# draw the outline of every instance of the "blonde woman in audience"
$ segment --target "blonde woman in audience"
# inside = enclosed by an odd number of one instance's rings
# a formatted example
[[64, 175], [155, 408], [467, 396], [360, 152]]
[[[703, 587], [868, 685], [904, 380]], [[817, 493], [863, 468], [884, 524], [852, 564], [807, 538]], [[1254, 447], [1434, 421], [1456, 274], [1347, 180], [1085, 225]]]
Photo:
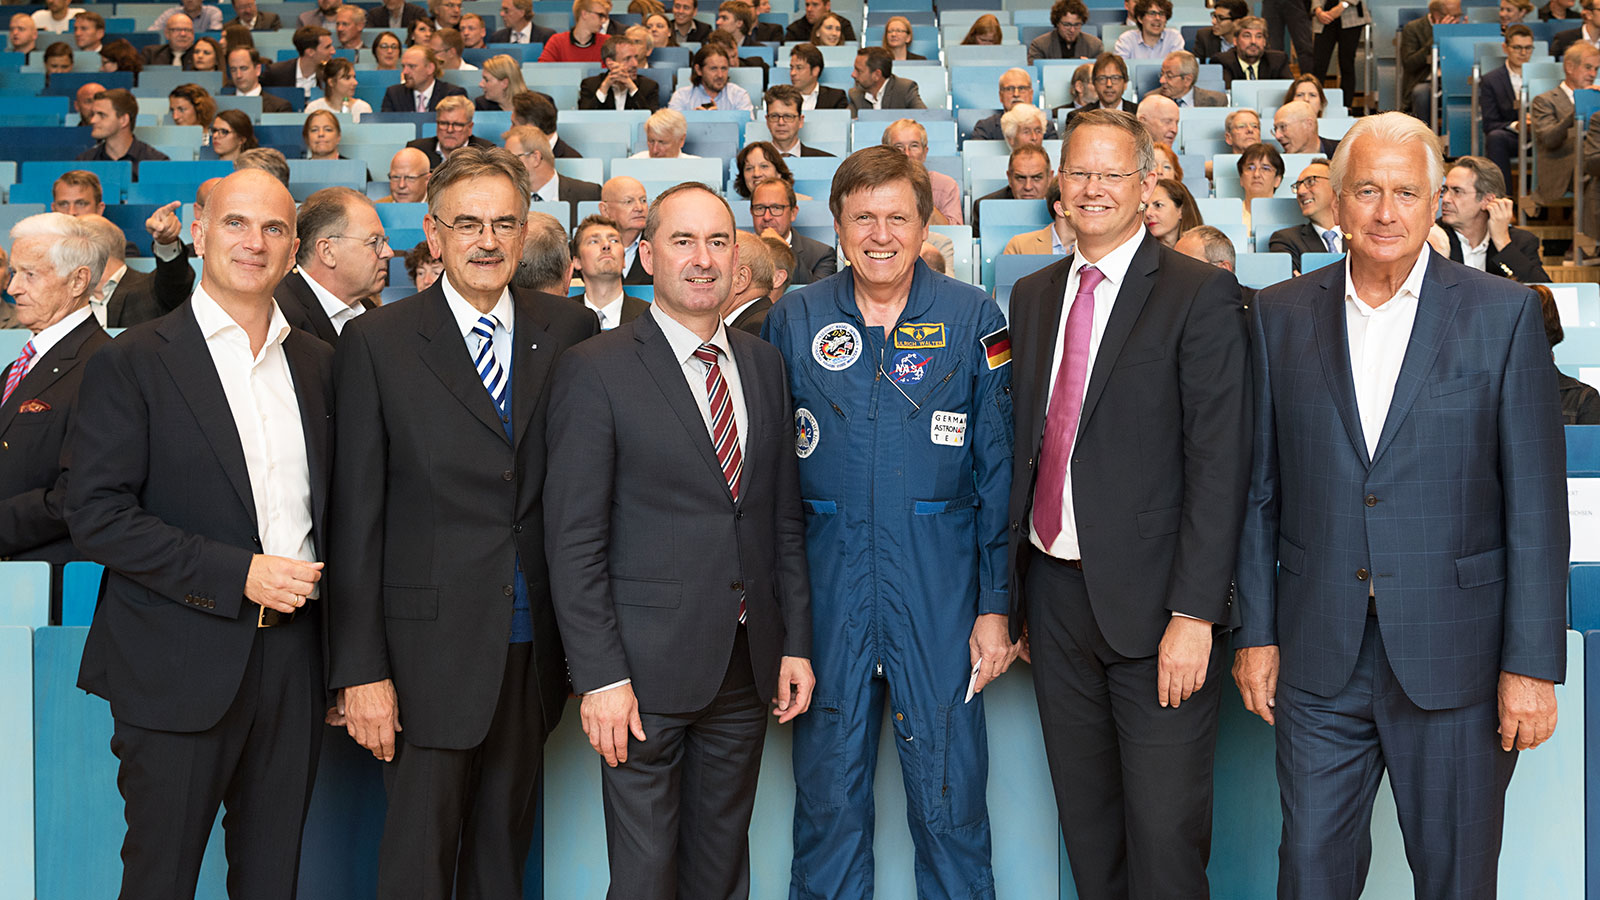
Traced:
[[682, 149], [686, 139], [687, 121], [682, 113], [672, 109], [662, 108], [651, 114], [644, 125], [648, 149], [632, 154], [631, 158], [701, 158], [695, 154], [685, 153]]
[[518, 93], [527, 90], [519, 62], [508, 54], [500, 54], [487, 59], [482, 65], [479, 86], [483, 93], [472, 101], [475, 109], [489, 111], [500, 110], [511, 111], [513, 107], [512, 98]]
[[371, 43], [371, 52], [376, 70], [397, 70], [399, 66], [399, 59], [404, 49], [399, 38], [394, 33], [385, 31], [376, 36]]
[[1183, 170], [1177, 155], [1170, 145], [1163, 142], [1158, 142], [1153, 145], [1156, 152], [1156, 172], [1160, 177], [1182, 182], [1183, 178]]
[[1023, 144], [1043, 145], [1047, 124], [1046, 114], [1038, 108], [1028, 103], [1016, 103], [1002, 115], [1000, 121], [1002, 136], [1012, 150]]
[[924, 56], [909, 52], [913, 37], [912, 23], [906, 17], [897, 15], [890, 18], [886, 23], [882, 47], [889, 52], [895, 61], [912, 60], [925, 60]]
[[318, 77], [324, 96], [310, 102], [304, 110], [308, 113], [320, 111], [349, 114], [354, 122], [359, 122], [362, 115], [373, 112], [370, 104], [353, 96], [358, 83], [353, 63], [349, 60], [341, 57], [335, 57], [322, 66]]
[[985, 14], [975, 20], [962, 40], [961, 45], [999, 45], [1002, 41], [1002, 30], [997, 17], [991, 14]]
[[1182, 182], [1167, 178], [1161, 178], [1152, 192], [1145, 216], [1146, 227], [1150, 234], [1167, 247], [1174, 247], [1182, 233], [1191, 228], [1205, 224], [1191, 194]]
[[1528, 15], [1534, 11], [1534, 3], [1530, 0], [1501, 0], [1498, 9], [1498, 21], [1503, 31], [1511, 25], [1523, 23]]
[[209, 129], [217, 113], [216, 102], [203, 87], [190, 83], [177, 85], [169, 94], [169, 111], [174, 125], [197, 125]]
[[836, 14], [828, 13], [814, 28], [811, 41], [816, 46], [844, 46], [843, 34], [844, 23], [842, 18]]

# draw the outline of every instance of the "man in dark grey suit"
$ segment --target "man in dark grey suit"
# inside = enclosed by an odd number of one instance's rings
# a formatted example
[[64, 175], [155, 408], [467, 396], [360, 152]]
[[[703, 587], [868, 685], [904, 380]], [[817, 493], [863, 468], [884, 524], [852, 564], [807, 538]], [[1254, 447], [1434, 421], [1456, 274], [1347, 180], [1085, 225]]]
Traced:
[[1269, 252], [1290, 253], [1293, 273], [1299, 276], [1304, 270], [1301, 257], [1305, 253], [1344, 252], [1343, 234], [1334, 222], [1333, 197], [1328, 159], [1318, 158], [1306, 165], [1292, 185], [1301, 213], [1308, 219], [1305, 223], [1280, 229], [1272, 233], [1269, 239]]
[[279, 14], [259, 11], [257, 0], [234, 0], [231, 7], [235, 14], [234, 18], [224, 23], [224, 28], [233, 24], [241, 24], [253, 31], [277, 31], [282, 27]]
[[[81, 217], [94, 233], [97, 241], [105, 246], [107, 261], [100, 280], [90, 297], [90, 308], [104, 328], [124, 328], [160, 317], [177, 308], [190, 296], [195, 273], [189, 259], [181, 254], [168, 260], [158, 258], [153, 272], [136, 271], [127, 267], [124, 254], [125, 236], [120, 228], [102, 216], [91, 215]], [[167, 207], [174, 210], [178, 204], [174, 202]]]
[[547, 536], [552, 591], [586, 734], [601, 756], [612, 900], [671, 900], [678, 897], [746, 898], [749, 892], [748, 833], [767, 718], [764, 708], [770, 698], [779, 723], [806, 712], [812, 693], [810, 599], [792, 417], [782, 358], [771, 344], [724, 326], [719, 314], [728, 297], [737, 260], [733, 215], [723, 199], [700, 184], [682, 184], [663, 193], [651, 207], [640, 252], [656, 281], [651, 312], [571, 350], [557, 365], [550, 408], [550, 467], [546, 484]]
[[1161, 64], [1160, 85], [1153, 93], [1159, 93], [1173, 100], [1180, 108], [1199, 107], [1224, 107], [1228, 105], [1227, 93], [1196, 87], [1199, 64], [1197, 57], [1188, 51], [1180, 50], [1168, 54]]
[[837, 271], [837, 258], [833, 246], [802, 235], [792, 228], [798, 213], [797, 198], [791, 183], [778, 179], [768, 179], [758, 184], [752, 192], [750, 203], [754, 229], [759, 234], [771, 234], [789, 243], [796, 259], [796, 266], [790, 274], [789, 284], [808, 284], [830, 276]]
[[579, 218], [577, 210], [579, 203], [602, 200], [602, 190], [600, 185], [559, 174], [554, 165], [554, 155], [547, 134], [532, 125], [517, 125], [501, 137], [507, 149], [520, 158], [528, 172], [533, 202], [559, 201], [568, 203], [569, 227], [575, 227]]
[[364, 301], [381, 293], [392, 254], [383, 225], [371, 200], [361, 193], [345, 187], [329, 187], [315, 192], [299, 207], [296, 231], [300, 241], [295, 269], [281, 281], [273, 295], [290, 324], [311, 333], [334, 347], [345, 326], [365, 310]]
[[852, 74], [855, 84], [848, 92], [850, 107], [854, 112], [863, 109], [926, 109], [917, 82], [892, 74], [893, 60], [888, 51], [880, 47], [867, 47], [858, 51]]
[[[1012, 68], [1003, 73], [998, 80], [998, 98], [1000, 102], [1000, 111], [981, 119], [974, 125], [971, 138], [977, 140], [1004, 140], [1001, 117], [1015, 105], [1034, 103], [1033, 77], [1026, 69]], [[1056, 127], [1052, 118], [1046, 115], [1044, 139], [1049, 140], [1057, 139]]]
[[1104, 44], [1097, 35], [1084, 33], [1083, 29], [1088, 20], [1088, 11], [1082, 0], [1056, 0], [1050, 11], [1051, 31], [1035, 38], [1028, 45], [1027, 62], [1030, 66], [1038, 59], [1094, 59], [1104, 52]]

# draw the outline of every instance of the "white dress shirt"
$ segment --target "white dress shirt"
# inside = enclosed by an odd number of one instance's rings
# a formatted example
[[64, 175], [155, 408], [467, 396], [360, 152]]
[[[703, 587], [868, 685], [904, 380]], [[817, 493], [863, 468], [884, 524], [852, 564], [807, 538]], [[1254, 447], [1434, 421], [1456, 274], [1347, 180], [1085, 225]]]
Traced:
[[[87, 319], [92, 314], [88, 306], [68, 314], [60, 321], [35, 334], [30, 340], [34, 347], [34, 355], [28, 366], [28, 372], [63, 338]], [[0, 362], [0, 369], [8, 363]], [[27, 371], [23, 371], [22, 376], [26, 377]]]
[[1356, 401], [1369, 459], [1375, 450], [1383, 429], [1414, 325], [1429, 255], [1429, 249], [1424, 247], [1412, 269], [1396, 294], [1378, 307], [1370, 307], [1357, 296], [1351, 278], [1349, 256], [1345, 261], [1345, 301], [1348, 347]]
[[319, 69], [313, 68], [310, 74], [302, 74], [298, 59], [294, 70], [296, 74], [295, 86], [302, 89], [308, 97], [319, 88], [318, 75]]
[[[450, 283], [448, 273], [443, 273], [440, 277], [448, 307], [456, 320], [467, 350], [469, 361], [476, 359], [481, 339], [471, 333], [483, 314], [464, 298]], [[514, 309], [508, 287], [504, 290], [489, 314], [496, 322], [493, 343], [495, 356], [509, 377], [512, 373], [512, 338], [514, 326]]]
[[820, 83], [813, 88], [810, 93], [802, 94], [802, 112], [816, 109], [820, 94]]
[[317, 560], [313, 544], [309, 464], [304, 430], [298, 399], [282, 344], [291, 328], [274, 302], [267, 338], [260, 351], [252, 355], [248, 334], [198, 285], [192, 297], [192, 308], [223, 389], [244, 452], [262, 553], [313, 562]]
[[[1080, 255], [1074, 257], [1067, 279], [1051, 357], [1049, 393], [1047, 403], [1055, 402], [1054, 390], [1056, 375], [1062, 363], [1066, 320], [1078, 290], [1081, 268], [1091, 264], [1105, 276], [1093, 292], [1095, 301], [1084, 387], [1087, 394], [1088, 373], [1092, 373], [1099, 346], [1119, 291], [1124, 281], [1132, 259], [1147, 233], [1141, 225], [1133, 236], [1095, 262], [1088, 262]], [[1081, 559], [1072, 493], [1072, 470], [1069, 459], [1060, 499], [1062, 530], [1051, 545], [1047, 547], [1029, 519], [1029, 537], [1033, 545], [1042, 551], [1063, 560]], [[1035, 497], [1035, 505], [1050, 502], [1052, 498]]]
[[109, 301], [114, 294], [121, 281], [126, 275], [128, 270], [124, 263], [117, 263], [117, 268], [106, 279], [101, 289], [91, 294], [88, 307], [102, 327], [106, 326]]
[[722, 318], [725, 324], [731, 326], [750, 306], [759, 301], [766, 298], [763, 296], [758, 296], [747, 301], [731, 311]]
[[1458, 243], [1461, 249], [1463, 263], [1480, 271], [1486, 271], [1486, 259], [1491, 240], [1490, 233], [1486, 230], [1483, 238], [1475, 247], [1468, 244], [1464, 234], [1461, 230], [1455, 229]]
[[532, 187], [530, 191], [530, 203], [532, 197], [538, 196], [540, 202], [555, 202], [560, 200], [559, 191], [559, 174], [554, 172], [544, 184]]
[[348, 322], [364, 312], [365, 308], [360, 302], [349, 304], [340, 299], [302, 269], [297, 267], [295, 271], [302, 276], [315, 295], [337, 334], [342, 334], [342, 330]]
[[584, 306], [595, 313], [599, 320], [602, 332], [612, 330], [620, 324], [620, 318], [624, 304], [625, 294], [619, 291], [618, 295], [613, 299], [603, 304], [597, 304], [593, 294], [587, 291], [583, 296]]

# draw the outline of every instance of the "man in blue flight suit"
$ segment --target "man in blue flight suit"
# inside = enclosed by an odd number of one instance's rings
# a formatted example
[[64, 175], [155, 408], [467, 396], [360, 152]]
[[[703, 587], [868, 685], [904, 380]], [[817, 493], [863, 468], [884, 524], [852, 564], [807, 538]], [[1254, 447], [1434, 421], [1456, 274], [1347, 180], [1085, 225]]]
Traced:
[[884, 699], [889, 701], [904, 776], [919, 898], [994, 897], [986, 803], [987, 743], [981, 699], [973, 694], [1008, 668], [1018, 652], [1007, 636], [1006, 517], [1012, 438], [1008, 335], [999, 307], [978, 289], [932, 272], [919, 258], [934, 203], [926, 169], [891, 148], [873, 147], [853, 154], [834, 176], [830, 205], [849, 269], [783, 298], [769, 313], [764, 334], [785, 356], [792, 390], [813, 594], [814, 654], [818, 686], [811, 712], [795, 730], [793, 755], [797, 792], [791, 898], [870, 898], [874, 881], [872, 786]]

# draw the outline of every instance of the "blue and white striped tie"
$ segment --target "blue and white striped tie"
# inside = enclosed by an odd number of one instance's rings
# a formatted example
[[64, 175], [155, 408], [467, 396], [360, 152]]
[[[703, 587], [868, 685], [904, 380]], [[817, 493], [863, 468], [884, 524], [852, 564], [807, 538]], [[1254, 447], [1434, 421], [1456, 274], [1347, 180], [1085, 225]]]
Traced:
[[495, 355], [493, 343], [494, 332], [498, 324], [496, 319], [488, 315], [480, 316], [471, 333], [483, 339], [473, 363], [497, 410], [503, 413], [505, 407], [506, 379], [504, 369]]

